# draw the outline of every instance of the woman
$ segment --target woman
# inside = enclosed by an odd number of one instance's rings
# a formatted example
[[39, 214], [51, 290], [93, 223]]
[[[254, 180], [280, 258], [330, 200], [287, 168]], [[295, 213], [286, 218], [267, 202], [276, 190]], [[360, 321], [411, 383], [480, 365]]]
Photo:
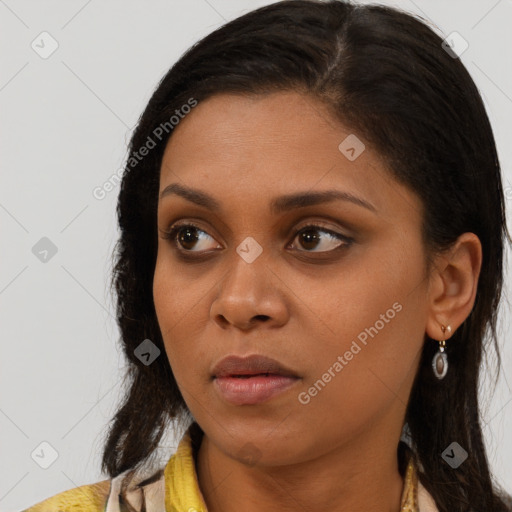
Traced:
[[[132, 384], [112, 424], [102, 458], [108, 480], [67, 491], [26, 510], [184, 511], [371, 510], [437, 512], [512, 510], [511, 499], [493, 485], [479, 421], [478, 377], [487, 328], [496, 348], [496, 316], [501, 294], [504, 239], [508, 241], [500, 169], [492, 130], [477, 88], [457, 56], [443, 47], [443, 40], [417, 18], [391, 8], [334, 1], [293, 0], [280, 2], [252, 11], [216, 30], [185, 53], [158, 85], [134, 132], [119, 197], [118, 217], [121, 230], [113, 279], [118, 299], [118, 319]], [[157, 458], [159, 443], [170, 425], [183, 434], [176, 454], [163, 461]]]

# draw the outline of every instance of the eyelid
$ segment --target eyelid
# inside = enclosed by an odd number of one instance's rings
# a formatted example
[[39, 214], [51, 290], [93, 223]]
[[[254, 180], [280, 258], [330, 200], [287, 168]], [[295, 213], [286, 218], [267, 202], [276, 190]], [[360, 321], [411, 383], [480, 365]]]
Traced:
[[[321, 228], [326, 230], [337, 236], [343, 237], [347, 239], [352, 239], [352, 235], [350, 234], [355, 228], [353, 224], [345, 222], [332, 218], [331, 224], [328, 223], [323, 219], [313, 217], [309, 214], [301, 217], [293, 222], [292, 227], [286, 228], [287, 233], [293, 228], [296, 232], [302, 230], [303, 228], [312, 226]], [[180, 226], [185, 226], [190, 225], [209, 234], [207, 230], [203, 228], [193, 220], [188, 220], [190, 217], [181, 217], [172, 220], [167, 224], [168, 228], [166, 230], [159, 228], [158, 231], [165, 234], [175, 227]], [[332, 227], [332, 223], [340, 224], [345, 227]], [[230, 234], [232, 233], [231, 229], [227, 228]], [[344, 233], [339, 231], [340, 229], [346, 233]], [[284, 234], [284, 229], [281, 234]]]
[[318, 219], [316, 220], [309, 217], [307, 221], [301, 222], [293, 229], [297, 232], [303, 231], [302, 230], [307, 227], [317, 227], [327, 231], [336, 236], [344, 237], [348, 239], [350, 237], [348, 234], [340, 233], [337, 228], [332, 227], [332, 225], [328, 224], [324, 221]]

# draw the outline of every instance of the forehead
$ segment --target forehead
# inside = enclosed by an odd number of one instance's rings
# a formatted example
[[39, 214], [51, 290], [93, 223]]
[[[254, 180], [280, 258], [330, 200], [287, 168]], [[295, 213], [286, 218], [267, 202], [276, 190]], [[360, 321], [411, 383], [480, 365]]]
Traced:
[[[385, 216], [387, 209], [397, 207], [397, 198], [418, 210], [419, 204], [417, 198], [393, 178], [376, 152], [359, 136], [333, 117], [322, 103], [310, 96], [288, 91], [261, 95], [218, 94], [199, 103], [175, 128], [164, 153], [161, 170], [160, 192], [171, 182], [181, 182], [195, 188], [207, 189], [216, 197], [231, 198], [260, 196], [268, 202], [272, 196], [306, 190], [323, 190], [329, 188], [337, 188], [365, 198]], [[344, 151], [347, 144], [354, 146], [359, 155], [354, 159], [349, 159]]]

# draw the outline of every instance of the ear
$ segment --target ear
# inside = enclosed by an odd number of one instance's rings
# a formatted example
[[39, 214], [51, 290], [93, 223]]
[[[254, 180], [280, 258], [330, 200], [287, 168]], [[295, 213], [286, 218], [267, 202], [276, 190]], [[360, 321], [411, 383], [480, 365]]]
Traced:
[[441, 327], [450, 325], [452, 335], [471, 313], [475, 300], [482, 259], [482, 249], [480, 239], [473, 233], [468, 232], [461, 235], [449, 250], [436, 257], [430, 279], [428, 294], [428, 314], [426, 328], [426, 334], [432, 339], [439, 340], [448, 339], [449, 335], [444, 335]]

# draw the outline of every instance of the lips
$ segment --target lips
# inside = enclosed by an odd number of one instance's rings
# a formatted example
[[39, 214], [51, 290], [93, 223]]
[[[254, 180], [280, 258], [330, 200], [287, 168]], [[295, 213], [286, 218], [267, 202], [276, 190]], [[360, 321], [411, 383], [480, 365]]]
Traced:
[[214, 368], [212, 372], [212, 379], [215, 390], [224, 401], [232, 405], [243, 406], [262, 404], [288, 391], [301, 380], [297, 374], [277, 361], [261, 355], [252, 355], [244, 358], [232, 355], [221, 360]]
[[217, 363], [212, 371], [212, 378], [227, 377], [237, 377], [242, 379], [246, 379], [252, 376], [261, 375], [265, 376], [274, 375], [289, 377], [298, 377], [298, 375], [291, 370], [275, 360], [261, 355], [253, 355], [245, 357], [230, 355]]

